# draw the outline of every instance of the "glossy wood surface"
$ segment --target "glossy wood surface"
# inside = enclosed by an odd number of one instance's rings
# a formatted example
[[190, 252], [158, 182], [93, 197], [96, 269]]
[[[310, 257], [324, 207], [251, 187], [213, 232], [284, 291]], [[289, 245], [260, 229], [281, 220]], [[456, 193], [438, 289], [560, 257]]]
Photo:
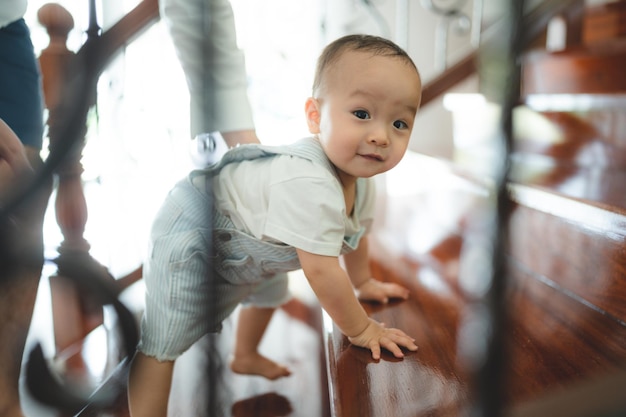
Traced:
[[593, 48], [573, 47], [565, 51], [554, 52], [550, 53], [543, 50], [534, 51], [526, 56], [522, 67], [524, 81], [522, 85], [522, 91], [523, 95], [539, 93], [552, 94], [567, 93], [571, 94], [580, 93], [613, 93], [626, 91], [626, 74], [622, 69], [626, 63], [625, 40], [615, 40], [610, 43], [601, 45]]
[[[515, 182], [538, 186], [575, 198], [615, 207], [626, 209], [626, 194], [623, 189], [626, 182], [626, 133], [623, 128], [626, 117], [626, 94], [615, 94], [610, 96], [589, 96], [585, 98], [588, 107], [585, 111], [577, 106], [575, 97], [562, 99], [562, 105], [567, 109], [569, 99], [571, 109], [566, 111], [539, 111], [520, 117], [520, 123], [536, 123], [545, 127], [527, 133], [520, 133], [515, 144], [514, 162], [512, 178]], [[605, 104], [609, 100], [610, 105]]]
[[[419, 349], [416, 353], [407, 352], [405, 358], [398, 360], [388, 353], [384, 353], [380, 361], [373, 361], [368, 351], [350, 345], [335, 327], [327, 336], [333, 416], [452, 416], [462, 415], [467, 405], [468, 390], [467, 381], [459, 370], [455, 350], [460, 314], [459, 298], [452, 292], [444, 296], [431, 297], [417, 281], [411, 287], [411, 300], [404, 302], [396, 302], [384, 307], [372, 305], [365, 306], [371, 316], [391, 326], [401, 328], [416, 339]], [[393, 280], [393, 273], [377, 266], [375, 275]], [[408, 264], [395, 263], [406, 268], [405, 272], [417, 272], [416, 268]]]
[[[473, 382], [467, 363], [459, 353], [462, 346], [461, 332], [471, 304], [460, 288], [468, 232], [476, 229], [477, 213], [489, 206], [485, 190], [479, 181], [473, 182], [466, 173], [458, 172], [448, 163], [414, 155], [403, 173], [415, 178], [439, 178], [439, 183], [421, 188], [417, 180], [402, 195], [388, 192], [372, 248], [374, 273], [377, 278], [402, 284], [411, 289], [410, 299], [385, 306], [366, 303], [366, 308], [374, 317], [390, 326], [401, 328], [417, 339], [418, 351], [398, 360], [387, 354], [376, 364], [367, 351], [351, 346], [335, 327], [327, 326], [326, 345], [329, 361], [332, 411], [334, 416], [466, 416], [474, 399]], [[512, 209], [510, 220], [507, 281], [508, 285], [505, 366], [502, 370], [506, 379], [505, 400], [506, 410], [523, 414], [535, 409], [535, 404], [579, 385], [626, 369], [626, 302], [626, 218], [620, 208], [610, 204], [609, 193], [616, 193], [617, 187], [596, 193], [599, 201], [572, 198], [546, 185], [541, 187], [534, 184], [511, 185]], [[616, 399], [613, 394], [597, 407]], [[586, 403], [585, 394], [581, 394], [579, 401]]]
[[[581, 301], [592, 305], [607, 316], [626, 323], [626, 245], [624, 228], [619, 234], [619, 224], [626, 225], [626, 216], [610, 213], [603, 213], [602, 210], [589, 211], [589, 216], [598, 215], [595, 219], [608, 224], [618, 223], [617, 227], [610, 232], [594, 226], [591, 222], [576, 223], [567, 218], [532, 209], [524, 206], [517, 206], [511, 215], [510, 232], [515, 238], [511, 240], [511, 250], [516, 260], [531, 269], [548, 284], [567, 292]], [[610, 217], [615, 217], [615, 222], [611, 221]]]

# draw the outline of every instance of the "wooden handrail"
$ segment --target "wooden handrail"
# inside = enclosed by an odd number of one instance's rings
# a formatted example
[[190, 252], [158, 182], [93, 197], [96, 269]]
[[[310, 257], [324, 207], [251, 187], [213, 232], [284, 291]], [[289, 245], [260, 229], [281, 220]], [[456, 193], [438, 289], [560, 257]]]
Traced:
[[478, 51], [473, 51], [457, 62], [449, 67], [424, 85], [422, 92], [422, 96], [421, 107], [427, 105], [459, 83], [477, 72], [477, 63]]
[[158, 0], [142, 0], [135, 8], [125, 15], [115, 24], [96, 38], [85, 43], [82, 48], [78, 51], [77, 56], [87, 56], [92, 59], [97, 59], [92, 64], [95, 72], [100, 73], [107, 65], [114, 56], [121, 51], [124, 46], [128, 44], [151, 25], [159, 19], [159, 9]]

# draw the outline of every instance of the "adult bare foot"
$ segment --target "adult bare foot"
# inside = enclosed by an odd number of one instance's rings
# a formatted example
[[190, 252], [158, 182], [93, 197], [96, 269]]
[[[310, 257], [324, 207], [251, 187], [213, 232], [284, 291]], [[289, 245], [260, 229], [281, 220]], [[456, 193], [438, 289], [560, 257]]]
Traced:
[[291, 371], [287, 368], [257, 353], [243, 356], [241, 355], [233, 357], [230, 366], [232, 371], [239, 374], [263, 376], [268, 379], [273, 380], [291, 375]]

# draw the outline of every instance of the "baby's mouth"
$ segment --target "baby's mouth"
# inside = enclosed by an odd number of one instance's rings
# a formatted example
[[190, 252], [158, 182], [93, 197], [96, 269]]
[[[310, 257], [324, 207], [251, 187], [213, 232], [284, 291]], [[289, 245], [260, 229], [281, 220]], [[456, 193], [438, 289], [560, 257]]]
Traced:
[[377, 154], [361, 154], [360, 156], [366, 159], [382, 162], [383, 161], [383, 157]]

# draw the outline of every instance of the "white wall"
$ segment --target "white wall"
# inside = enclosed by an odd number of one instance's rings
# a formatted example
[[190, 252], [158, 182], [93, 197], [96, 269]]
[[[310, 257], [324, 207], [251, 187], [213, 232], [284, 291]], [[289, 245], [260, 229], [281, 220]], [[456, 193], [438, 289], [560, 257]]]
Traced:
[[[403, 46], [415, 61], [426, 83], [439, 73], [435, 60], [435, 36], [440, 17], [427, 10], [416, 0], [300, 0], [296, 2], [285, 0], [232, 0], [238, 25], [239, 41], [246, 54], [251, 83], [251, 96], [261, 140], [268, 142], [292, 141], [294, 135], [306, 135], [302, 104], [309, 93], [315, 59], [325, 44], [347, 33], [367, 33], [388, 37]], [[453, 156], [452, 122], [450, 113], [443, 108], [441, 97], [419, 111], [410, 149], [428, 154], [449, 158]], [[470, 33], [458, 36], [450, 32], [449, 61], [453, 62], [470, 47]], [[475, 77], [455, 87], [454, 92], [477, 92], [477, 78]], [[465, 13], [472, 17], [473, 0], [467, 0], [463, 7]], [[491, 3], [497, 4], [497, 0], [485, 0], [487, 12], [492, 8]], [[406, 34], [398, 31], [402, 28], [407, 28]]]

